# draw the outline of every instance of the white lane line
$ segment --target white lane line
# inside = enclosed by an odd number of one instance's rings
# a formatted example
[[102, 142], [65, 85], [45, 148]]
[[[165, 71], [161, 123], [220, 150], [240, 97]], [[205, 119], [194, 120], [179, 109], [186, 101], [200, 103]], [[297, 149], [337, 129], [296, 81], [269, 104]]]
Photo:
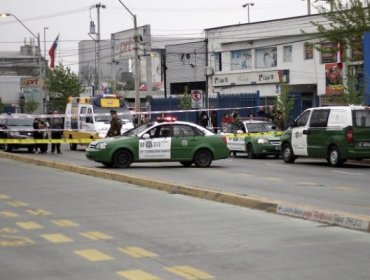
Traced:
[[345, 174], [348, 175], [358, 175], [362, 176], [366, 174], [361, 173], [357, 173], [342, 171], [333, 171], [333, 173]]

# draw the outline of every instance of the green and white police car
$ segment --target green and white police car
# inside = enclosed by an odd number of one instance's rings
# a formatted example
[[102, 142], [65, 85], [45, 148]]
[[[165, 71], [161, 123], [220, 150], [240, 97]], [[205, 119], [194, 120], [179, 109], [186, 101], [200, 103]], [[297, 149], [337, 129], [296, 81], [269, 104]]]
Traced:
[[177, 161], [187, 167], [193, 164], [197, 167], [206, 167], [210, 166], [213, 160], [225, 159], [229, 156], [230, 152], [226, 144], [226, 137], [221, 135], [216, 134], [198, 125], [189, 122], [177, 121], [169, 117], [164, 120], [162, 118], [157, 122], [150, 122], [137, 127], [126, 132], [121, 136], [107, 138], [92, 142], [86, 150], [86, 157], [91, 160], [101, 163], [107, 167], [112, 167], [127, 168], [134, 162], [154, 162]]
[[227, 135], [227, 146], [235, 157], [239, 153], [247, 153], [249, 159], [258, 158], [263, 158], [269, 155], [273, 155], [274, 157], [278, 158], [280, 154], [280, 136], [282, 135], [283, 131], [278, 131], [273, 123], [263, 120], [253, 119], [250, 119], [230, 124], [225, 128], [223, 134]]
[[286, 130], [281, 139], [282, 159], [287, 163], [293, 163], [297, 157], [325, 158], [331, 166], [340, 166], [349, 159], [354, 159], [358, 160], [370, 158], [370, 108], [366, 106], [352, 106], [345, 106], [321, 107], [307, 109], [295, 120], [293, 126]]

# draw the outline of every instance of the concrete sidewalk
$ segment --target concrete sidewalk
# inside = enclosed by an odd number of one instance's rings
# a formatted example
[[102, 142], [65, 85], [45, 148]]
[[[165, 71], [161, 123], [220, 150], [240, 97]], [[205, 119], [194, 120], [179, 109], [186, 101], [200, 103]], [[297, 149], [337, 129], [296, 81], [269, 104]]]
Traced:
[[352, 229], [370, 232], [370, 217], [341, 211], [322, 209], [317, 207], [306, 205], [298, 205], [286, 201], [272, 200], [267, 198], [231, 193], [186, 185], [140, 176], [127, 175], [116, 172], [113, 170], [83, 167], [54, 161], [0, 151], [0, 157], [53, 168], [65, 171], [112, 180], [113, 180], [164, 191], [171, 193], [187, 195], [199, 198], [261, 210], [268, 212], [295, 217]]

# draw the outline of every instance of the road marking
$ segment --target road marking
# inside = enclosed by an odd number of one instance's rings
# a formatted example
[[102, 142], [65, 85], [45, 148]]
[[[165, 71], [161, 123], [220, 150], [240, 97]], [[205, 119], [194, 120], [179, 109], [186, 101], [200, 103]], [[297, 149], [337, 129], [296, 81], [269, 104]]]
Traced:
[[353, 175], [357, 176], [358, 175], [362, 176], [366, 174], [360, 173], [349, 172], [343, 171], [333, 171], [331, 172], [336, 173], [348, 175]]
[[129, 270], [125, 271], [117, 271], [117, 274], [130, 280], [161, 280], [161, 279], [153, 275], [141, 270]]
[[296, 181], [295, 186], [305, 186], [320, 187], [324, 187], [324, 185], [318, 183], [312, 182], [297, 182]]
[[281, 181], [284, 179], [277, 177], [267, 177], [266, 179], [270, 181]]
[[0, 194], [0, 200], [3, 200], [10, 199], [10, 197], [6, 195]]
[[92, 262], [104, 261], [113, 260], [113, 257], [107, 255], [97, 250], [93, 249], [90, 249], [86, 250], [78, 250], [74, 251], [75, 254], [80, 256]]
[[18, 217], [19, 215], [13, 212], [5, 211], [0, 211], [0, 216], [5, 217]]
[[60, 234], [45, 234], [40, 236], [47, 240], [53, 243], [64, 243], [73, 242], [73, 240], [64, 235]]
[[60, 227], [75, 227], [79, 226], [78, 224], [70, 220], [64, 219], [60, 219], [62, 220], [52, 220], [51, 222]]
[[169, 271], [177, 275], [189, 280], [202, 279], [211, 279], [215, 278], [213, 276], [202, 271], [191, 267], [189, 266], [174, 266], [172, 267], [165, 267], [165, 270]]
[[16, 224], [20, 227], [24, 229], [29, 230], [39, 229], [43, 228], [43, 226], [35, 222], [29, 221], [31, 222], [17, 222]]
[[28, 210], [25, 212], [29, 212], [27, 213], [37, 216], [46, 216], [51, 215], [51, 213], [45, 210], [41, 209], [36, 209], [34, 210]]
[[334, 189], [337, 189], [342, 191], [353, 192], [358, 191], [358, 189], [356, 188], [348, 187], [341, 186], [337, 187], [334, 187]]
[[33, 243], [35, 242], [30, 239], [25, 237], [10, 235], [12, 236], [1, 234], [0, 235], [0, 247], [18, 247], [30, 245], [35, 244]]
[[15, 207], [19, 207], [17, 208], [29, 206], [29, 204], [25, 203], [26, 202], [12, 200], [12, 201], [7, 202], [7, 204], [12, 206]]
[[129, 255], [135, 258], [153, 257], [155, 257], [158, 255], [154, 253], [146, 250], [142, 248], [138, 247], [126, 247], [124, 248], [119, 248], [120, 251]]
[[17, 233], [18, 231], [17, 229], [13, 228], [1, 228], [0, 231], [1, 234], [6, 233]]
[[95, 231], [90, 231], [92, 232], [88, 232], [80, 233], [80, 235], [81, 235], [92, 240], [105, 240], [112, 239], [112, 237], [101, 232]]

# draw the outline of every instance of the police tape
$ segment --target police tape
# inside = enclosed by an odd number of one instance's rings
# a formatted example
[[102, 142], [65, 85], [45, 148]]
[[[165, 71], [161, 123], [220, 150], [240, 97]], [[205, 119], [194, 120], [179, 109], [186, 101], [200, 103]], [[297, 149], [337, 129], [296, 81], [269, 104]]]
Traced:
[[63, 144], [88, 144], [95, 140], [99, 140], [97, 139], [84, 138], [80, 139], [19, 139], [5, 138], [1, 139], [0, 140], [0, 144], [47, 144], [51, 143], [54, 144], [58, 143]]
[[[264, 106], [255, 106], [239, 107], [217, 108], [202, 108], [182, 110], [174, 110], [152, 111], [142, 111], [138, 112], [129, 110], [124, 112], [117, 108], [117, 116], [124, 116], [129, 114], [134, 116], [137, 115], [161, 115], [177, 113], [201, 112], [204, 111], [209, 112], [214, 111], [218, 112], [219, 111], [225, 111], [229, 113], [231, 112], [244, 110], [251, 109], [267, 109], [272, 110], [273, 106], [271, 105]], [[21, 119], [30, 119], [39, 118], [43, 119], [64, 118], [73, 118], [77, 119], [79, 117], [104, 116], [112, 116], [109, 112], [106, 113], [90, 113], [79, 114], [75, 113], [63, 114], [18, 114], [11, 117], [9, 116], [13, 115], [5, 113], [0, 115], [0, 119], [16, 118]]]

